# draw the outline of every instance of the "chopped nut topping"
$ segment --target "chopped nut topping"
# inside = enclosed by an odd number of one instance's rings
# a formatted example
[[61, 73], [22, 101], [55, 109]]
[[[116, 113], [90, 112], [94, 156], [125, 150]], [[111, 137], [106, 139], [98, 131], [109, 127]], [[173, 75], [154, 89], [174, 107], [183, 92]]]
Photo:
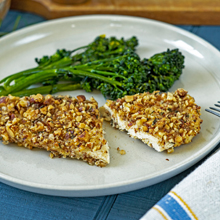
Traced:
[[173, 148], [169, 148], [167, 151], [168, 155], [169, 154], [174, 152], [174, 148], [172, 147]]
[[134, 97], [132, 96], [125, 96], [125, 101], [128, 102], [132, 102]]
[[[174, 147], [191, 142], [192, 138], [200, 132], [202, 120], [200, 118], [201, 113], [200, 112], [201, 107], [196, 104], [194, 98], [189, 95], [188, 92], [183, 89], [178, 89], [173, 93], [160, 93], [156, 90], [153, 94], [148, 93], [138, 94], [131, 96], [126, 96], [116, 101], [107, 100], [107, 102], [104, 106], [109, 115], [110, 114], [113, 126], [122, 130], [133, 131], [132, 135], [129, 133], [133, 138], [139, 138], [136, 136], [140, 134], [144, 137], [139, 139], [152, 146], [152, 143], [146, 138], [144, 138], [145, 135], [153, 137], [158, 141], [157, 144], [160, 148], [158, 151], [166, 150], [170, 148], [169, 152], [172, 152]], [[123, 128], [119, 123], [123, 124]]]
[[121, 150], [118, 146], [117, 150], [117, 152], [118, 150], [121, 155], [125, 155], [126, 153], [126, 151], [125, 150]]
[[39, 94], [28, 97], [14, 97], [10, 95], [6, 97], [0, 97], [0, 137], [4, 144], [16, 143], [20, 146], [26, 147], [30, 149], [34, 147], [43, 148], [51, 152], [49, 157], [58, 156], [81, 159], [88, 162], [89, 164], [103, 167], [109, 163], [109, 154], [107, 141], [104, 138], [104, 133], [102, 127], [103, 119], [100, 118], [98, 108], [98, 104], [93, 97], [89, 101], [82, 95], [77, 96], [77, 99], [66, 96], [60, 96], [54, 97], [50, 95], [43, 96]]
[[120, 154], [123, 155], [127, 154], [126, 153], [126, 151], [124, 150], [120, 150]]
[[77, 96], [77, 98], [79, 101], [80, 102], [84, 102], [86, 99], [84, 95], [81, 95]]

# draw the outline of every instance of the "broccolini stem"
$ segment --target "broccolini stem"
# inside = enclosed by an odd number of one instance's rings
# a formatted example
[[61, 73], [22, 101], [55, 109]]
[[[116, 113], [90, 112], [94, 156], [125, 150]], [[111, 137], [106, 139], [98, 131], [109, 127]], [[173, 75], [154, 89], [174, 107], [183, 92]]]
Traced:
[[[40, 66], [26, 70], [16, 73], [4, 78], [0, 81], [0, 83], [3, 83], [4, 81], [4, 86], [6, 89], [7, 91], [7, 88], [13, 80], [14, 80], [21, 77], [22, 76], [26, 76], [34, 74], [40, 72], [41, 70], [48, 69], [57, 69], [59, 68], [68, 66], [72, 64], [72, 58], [70, 57], [65, 57], [55, 62], [51, 63], [47, 65]], [[75, 66], [77, 69], [87, 67], [85, 66], [90, 66], [90, 65], [99, 63], [101, 66], [103, 62], [107, 62], [118, 59], [121, 59], [127, 56], [128, 55], [122, 55], [124, 56], [112, 57], [114, 58], [109, 58], [98, 60], [93, 61], [86, 64], [81, 65], [77, 65]], [[80, 49], [86, 48], [88, 46], [83, 46], [85, 47], [81, 47], [74, 50], [71, 52], [74, 52]]]
[[37, 66], [36, 68], [34, 68], [22, 71], [8, 76], [2, 79], [0, 82], [1, 83], [5, 82], [5, 86], [8, 86], [10, 83], [11, 82], [15, 79], [16, 79], [22, 76], [26, 76], [31, 74], [39, 72], [39, 70]]
[[65, 57], [61, 59], [46, 66], [40, 69], [55, 69], [71, 65], [72, 63], [72, 59], [69, 57]]
[[128, 55], [123, 55], [119, 56], [110, 58], [100, 59], [101, 60], [96, 60], [83, 64], [75, 65], [74, 67], [78, 68], [90, 66], [93, 64], [98, 64], [103, 65], [103, 63], [108, 62], [115, 60], [117, 60], [118, 58], [119, 61], [126, 57], [128, 57]]
[[118, 49], [111, 51], [105, 52], [106, 55], [114, 54], [118, 54], [123, 52], [123, 48], [118, 48]]
[[6, 88], [7, 91], [7, 88], [13, 80], [17, 79], [23, 76], [26, 76], [34, 74], [40, 72], [41, 70], [48, 69], [55, 69], [71, 65], [72, 61], [73, 60], [69, 57], [65, 57], [60, 60], [50, 64], [50, 65], [45, 66], [41, 67], [37, 67], [23, 71], [16, 73], [5, 78], [0, 81], [0, 83], [6, 82], [4, 83], [4, 87]]
[[111, 76], [118, 77], [125, 79], [127, 78], [123, 76], [112, 72], [103, 71], [91, 69], [87, 69], [87, 71], [90, 71], [92, 73], [97, 73], [103, 75]]
[[80, 83], [76, 83], [78, 84], [59, 84], [53, 85], [53, 87], [51, 91], [51, 95], [52, 94], [63, 91], [71, 91], [75, 90], [82, 89], [82, 87]]
[[84, 46], [83, 46], [75, 49], [70, 52], [73, 53], [77, 51], [78, 50], [88, 48], [88, 45]]
[[71, 72], [71, 73], [75, 75], [86, 76], [92, 78], [98, 79], [102, 81], [106, 82], [113, 85], [114, 86], [120, 86], [121, 88], [122, 84], [122, 83], [119, 82], [114, 80], [111, 78], [105, 77], [101, 75], [96, 74], [89, 72], [81, 70], [77, 70], [73, 68], [75, 67], [67, 67], [69, 68], [65, 68], [63, 69]]
[[44, 70], [38, 73], [33, 74], [29, 76], [28, 76], [23, 80], [18, 81], [17, 83], [11, 86], [8, 86], [6, 89], [5, 87], [5, 91], [1, 91], [0, 95], [7, 95], [13, 92], [16, 92], [29, 87], [31, 85], [42, 82], [44, 81], [58, 76], [58, 72], [57, 69], [53, 69], [49, 70]]
[[26, 78], [26, 76], [22, 76], [19, 78], [14, 80], [14, 84], [18, 83], [21, 79], [22, 80]]
[[4, 87], [2, 86], [0, 86], [0, 94], [5, 91]]
[[51, 91], [53, 86], [51, 85], [49, 86], [44, 86], [36, 88], [29, 89], [25, 89], [17, 92], [12, 92], [11, 95], [16, 96], [22, 97], [23, 96], [27, 96], [35, 94], [49, 94]]
[[10, 95], [17, 96], [21, 96], [19, 97], [25, 96], [29, 96], [33, 94], [52, 94], [63, 91], [71, 91], [81, 89], [81, 84], [55, 84], [57, 85], [52, 85], [39, 87], [31, 89], [26, 89], [16, 92], [12, 92], [12, 94]]

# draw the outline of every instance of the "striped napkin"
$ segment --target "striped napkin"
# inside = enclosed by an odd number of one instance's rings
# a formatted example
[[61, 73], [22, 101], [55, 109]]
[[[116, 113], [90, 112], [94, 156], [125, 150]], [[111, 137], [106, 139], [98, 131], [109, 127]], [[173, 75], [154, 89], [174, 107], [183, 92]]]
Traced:
[[220, 219], [220, 149], [215, 154], [210, 157], [201, 165], [194, 171], [178, 184], [165, 196], [144, 215], [140, 220], [216, 220]]

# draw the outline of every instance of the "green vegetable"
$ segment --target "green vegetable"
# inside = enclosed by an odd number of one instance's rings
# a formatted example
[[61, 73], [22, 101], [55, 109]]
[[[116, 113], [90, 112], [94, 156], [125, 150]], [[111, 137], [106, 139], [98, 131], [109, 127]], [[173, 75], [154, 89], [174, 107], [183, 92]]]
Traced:
[[74, 90], [81, 89], [81, 85], [79, 83], [77, 84], [62, 84], [50, 85], [36, 88], [28, 89], [20, 90], [22, 91], [12, 93], [11, 95], [16, 96], [30, 96], [30, 95], [39, 93], [44, 94], [52, 94], [63, 91], [70, 91]]
[[[84, 89], [88, 92], [98, 89], [107, 98], [115, 99], [123, 97], [125, 95], [131, 95], [148, 91], [152, 92], [156, 90], [167, 91], [180, 76], [184, 67], [184, 56], [176, 49], [156, 54], [150, 58], [141, 60], [135, 51], [138, 41], [135, 36], [127, 40], [122, 39], [117, 39], [114, 37], [106, 38], [103, 34], [94, 40], [91, 44], [71, 51], [63, 50], [58, 50], [51, 56], [44, 56], [40, 59], [36, 59], [38, 66], [34, 68], [19, 72], [4, 78], [0, 82], [0, 96], [11, 94], [17, 96], [21, 96], [39, 93], [43, 94], [80, 89]], [[29, 87], [41, 83], [41, 86], [34, 88]], [[60, 83], [67, 80], [70, 84]]]

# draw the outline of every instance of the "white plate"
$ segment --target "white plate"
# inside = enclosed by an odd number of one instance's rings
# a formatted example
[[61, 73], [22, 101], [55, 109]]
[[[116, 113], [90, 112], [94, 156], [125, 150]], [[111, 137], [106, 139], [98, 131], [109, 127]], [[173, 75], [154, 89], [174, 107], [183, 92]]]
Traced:
[[[219, 76], [220, 68], [219, 64], [220, 54], [218, 50], [200, 38], [188, 32], [170, 25], [152, 20], [123, 16], [107, 16], [84, 16], [59, 19], [35, 25], [13, 33], [0, 39], [0, 78], [21, 70], [36, 66], [33, 58], [54, 53], [56, 49], [61, 48], [72, 49], [87, 44], [100, 34], [128, 38], [134, 35], [138, 37], [139, 41], [138, 53], [143, 57], [149, 57], [158, 52], [164, 51], [168, 48], [179, 48], [186, 57], [185, 62], [186, 67], [181, 77], [169, 91], [173, 91], [178, 88], [183, 88], [189, 91], [189, 94], [195, 97], [196, 103], [202, 107], [202, 119], [204, 120], [200, 134], [194, 138], [192, 143], [176, 148], [174, 154], [158, 153], [140, 141], [129, 138], [125, 133], [113, 129], [105, 122], [106, 132], [106, 138], [110, 144], [111, 162], [109, 166], [102, 168], [88, 165], [84, 162], [76, 160], [55, 158], [50, 160], [48, 152], [41, 150], [30, 150], [12, 145], [6, 146], [0, 143], [0, 180], [4, 183], [22, 189], [38, 193], [61, 196], [95, 196], [106, 195], [131, 191], [157, 183], [173, 176], [193, 165], [207, 154], [218, 144], [220, 136], [219, 127], [219, 119], [203, 110], [219, 101]], [[98, 93], [89, 94], [82, 91], [63, 93], [72, 95], [85, 94], [87, 98], [94, 96], [101, 106], [105, 102], [104, 98]], [[126, 155], [120, 155], [117, 150], [118, 147], [126, 151]]]

